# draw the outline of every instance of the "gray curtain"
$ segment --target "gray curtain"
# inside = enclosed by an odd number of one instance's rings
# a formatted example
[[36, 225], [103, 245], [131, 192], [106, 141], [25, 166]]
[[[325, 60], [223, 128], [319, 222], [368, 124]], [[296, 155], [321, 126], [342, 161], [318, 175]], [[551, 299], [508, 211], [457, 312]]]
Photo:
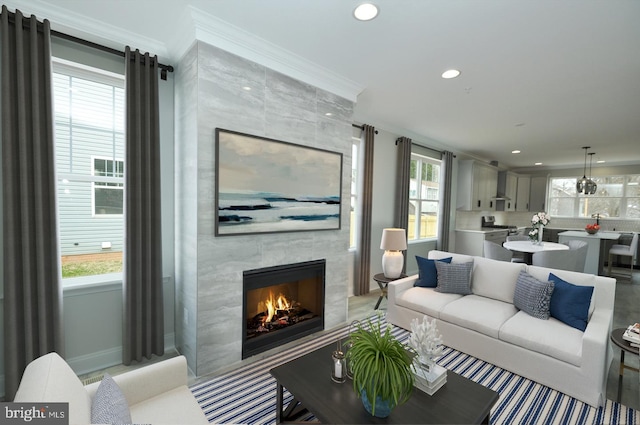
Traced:
[[49, 21], [38, 22], [35, 16], [24, 18], [20, 11], [11, 14], [3, 5], [0, 24], [2, 141], [4, 288], [4, 347], [5, 399], [12, 401], [27, 363], [53, 350], [64, 356], [64, 344], [62, 320], [62, 291], [58, 240], [56, 194], [56, 179], [54, 155], [53, 114], [51, 82], [52, 78]]
[[360, 214], [358, 222], [358, 239], [356, 253], [356, 282], [355, 295], [363, 295], [369, 293], [371, 280], [370, 271], [371, 243], [372, 204], [373, 192], [373, 179], [374, 147], [375, 127], [365, 124], [363, 127], [363, 141], [361, 145], [361, 158], [360, 166], [362, 170], [362, 180], [359, 189], [359, 208]]
[[438, 241], [438, 249], [442, 251], [448, 251], [449, 247], [450, 218], [451, 210], [452, 176], [453, 159], [454, 157], [453, 153], [448, 151], [444, 151], [441, 158], [442, 162], [444, 180], [441, 187], [440, 211], [439, 216]]
[[[405, 229], [408, 233], [409, 199], [409, 192], [412, 139], [405, 137], [401, 137], [396, 140], [396, 146], [398, 146], [397, 161], [396, 193], [395, 200], [394, 227]], [[406, 270], [407, 256], [405, 254], [404, 261], [403, 274]], [[409, 235], [407, 234], [407, 239]]]
[[134, 361], [141, 361], [143, 357], [150, 358], [153, 354], [160, 355], [164, 354], [164, 324], [161, 231], [159, 114], [158, 95], [158, 59], [147, 54], [143, 55], [137, 50], [133, 53], [127, 45], [125, 52], [125, 124], [126, 128], [125, 169], [125, 231], [123, 296], [124, 300], [123, 343], [123, 363], [127, 365]]

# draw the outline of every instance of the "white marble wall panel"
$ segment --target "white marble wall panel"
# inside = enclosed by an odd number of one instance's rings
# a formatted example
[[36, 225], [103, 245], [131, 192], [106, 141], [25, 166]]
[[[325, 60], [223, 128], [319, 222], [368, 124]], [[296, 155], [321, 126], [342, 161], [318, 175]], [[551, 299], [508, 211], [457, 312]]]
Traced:
[[[347, 322], [348, 251], [349, 235], [348, 226], [353, 103], [337, 96], [198, 41], [194, 49], [197, 53], [197, 75], [188, 77], [197, 83], [198, 93], [192, 97], [197, 107], [196, 136], [184, 137], [186, 142], [196, 144], [195, 154], [188, 148], [183, 148], [197, 164], [197, 174], [188, 174], [192, 181], [180, 180], [184, 190], [189, 185], [197, 187], [197, 217], [195, 229], [190, 227], [181, 232], [180, 257], [193, 256], [194, 262], [183, 261], [184, 265], [195, 264], [194, 271], [183, 270], [182, 276], [194, 281], [181, 283], [185, 299], [193, 294], [191, 288], [196, 287], [197, 317], [183, 333], [194, 332], [197, 336], [195, 343], [197, 353], [194, 371], [199, 376], [211, 373], [240, 360], [243, 323], [242, 300], [242, 271], [264, 267], [320, 259], [327, 259], [325, 318], [326, 328]], [[342, 210], [342, 228], [338, 230], [215, 237], [215, 128], [221, 128], [343, 153]], [[189, 208], [195, 207], [189, 198]]]
[[197, 64], [198, 58], [197, 51], [193, 47], [185, 56], [177, 68], [175, 84], [176, 89], [175, 102], [176, 137], [174, 167], [175, 171], [175, 197], [176, 201], [175, 214], [175, 291], [176, 296], [175, 311], [176, 348], [186, 357], [190, 368], [196, 371], [197, 341], [197, 333], [195, 325], [197, 321], [197, 224], [196, 208], [198, 200], [198, 186], [194, 184], [197, 174], [198, 145], [197, 140], [197, 98], [198, 94], [196, 81], [198, 72]]

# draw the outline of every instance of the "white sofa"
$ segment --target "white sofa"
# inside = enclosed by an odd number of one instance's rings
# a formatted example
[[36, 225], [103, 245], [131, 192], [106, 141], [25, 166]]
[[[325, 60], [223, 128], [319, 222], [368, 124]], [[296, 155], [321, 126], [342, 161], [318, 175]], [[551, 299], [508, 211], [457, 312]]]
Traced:
[[[432, 288], [414, 287], [418, 274], [389, 283], [387, 321], [408, 330], [414, 317], [421, 320], [424, 315], [435, 319], [444, 344], [552, 388], [594, 406], [602, 406], [606, 397], [606, 381], [613, 354], [609, 342], [609, 336], [612, 326], [616, 279], [588, 274], [531, 266], [433, 250], [429, 254], [428, 259], [440, 259], [452, 257], [452, 263], [474, 262], [471, 279], [472, 296], [437, 292]], [[513, 303], [516, 282], [521, 269], [540, 280], [547, 281], [550, 272], [570, 283], [594, 287], [587, 326], [583, 332], [551, 317], [547, 321], [535, 318], [516, 308]]]
[[[207, 419], [187, 385], [187, 364], [184, 356], [179, 356], [114, 376], [113, 379], [123, 392], [129, 406], [132, 422], [148, 424], [208, 424]], [[92, 401], [100, 382], [93, 383], [85, 387], [69, 365], [56, 353], [49, 353], [31, 362], [26, 368], [14, 400], [18, 402], [69, 402], [69, 424], [90, 424]]]

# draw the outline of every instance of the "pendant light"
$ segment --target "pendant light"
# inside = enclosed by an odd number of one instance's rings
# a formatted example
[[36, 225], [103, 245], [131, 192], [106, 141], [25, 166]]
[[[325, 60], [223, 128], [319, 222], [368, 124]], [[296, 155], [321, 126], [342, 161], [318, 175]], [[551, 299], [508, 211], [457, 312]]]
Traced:
[[584, 190], [585, 192], [585, 187], [589, 180], [586, 177], [586, 168], [587, 150], [591, 147], [587, 146], [581, 148], [585, 150], [584, 166], [583, 173], [583, 177], [577, 181], [576, 188], [577, 192], [582, 194]]
[[592, 163], [592, 156], [596, 154], [592, 152], [588, 154], [590, 158], [589, 161], [590, 172], [589, 173], [589, 177], [584, 189], [585, 194], [594, 195], [597, 189], [597, 184], [591, 179], [592, 173], [591, 175]]

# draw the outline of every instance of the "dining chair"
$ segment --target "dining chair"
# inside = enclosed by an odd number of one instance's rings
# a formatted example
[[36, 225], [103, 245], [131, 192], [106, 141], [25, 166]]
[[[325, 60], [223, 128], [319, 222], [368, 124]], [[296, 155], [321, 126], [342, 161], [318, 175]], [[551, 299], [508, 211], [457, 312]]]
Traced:
[[563, 270], [577, 271], [577, 263], [578, 251], [569, 249], [570, 250], [563, 250], [541, 251], [533, 253], [532, 258], [532, 265]]
[[509, 250], [496, 243], [489, 241], [485, 240], [483, 245], [484, 251], [483, 257], [497, 260], [510, 262], [512, 259], [513, 253]]
[[[527, 241], [531, 238], [527, 235], [516, 234], [518, 235], [508, 235], [506, 239], [507, 242], [514, 241]], [[514, 251], [513, 256], [511, 261], [513, 262], [522, 263], [526, 263], [526, 261], [525, 254], [520, 252], [515, 252]]]
[[608, 275], [611, 276], [612, 262], [613, 255], [622, 256], [630, 256], [630, 279], [634, 278], [633, 277], [633, 273], [634, 261], [638, 244], [638, 233], [634, 233], [630, 245], [615, 244], [611, 246], [609, 250], [608, 263]]
[[575, 271], [584, 272], [585, 268], [587, 254], [588, 248], [588, 243], [584, 241], [580, 240], [569, 240], [564, 243], [568, 246], [570, 251], [575, 251], [576, 253], [575, 257], [576, 257]]

